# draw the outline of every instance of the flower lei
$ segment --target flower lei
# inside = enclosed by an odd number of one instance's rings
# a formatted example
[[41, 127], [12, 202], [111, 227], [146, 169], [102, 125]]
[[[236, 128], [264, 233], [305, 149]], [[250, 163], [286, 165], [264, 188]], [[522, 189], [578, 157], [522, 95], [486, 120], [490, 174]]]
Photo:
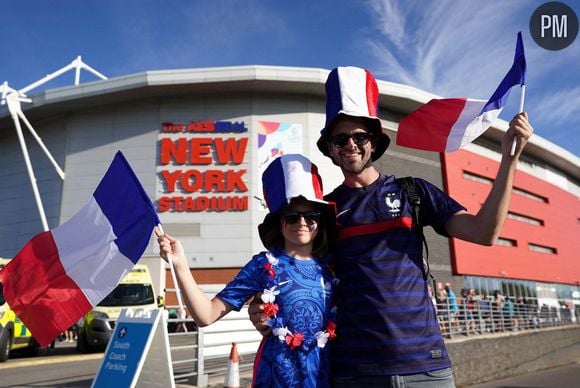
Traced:
[[[272, 333], [278, 337], [280, 341], [284, 342], [293, 350], [301, 346], [304, 340], [304, 333], [292, 333], [284, 324], [284, 319], [276, 317], [279, 310], [278, 305], [274, 303], [277, 295], [281, 292], [276, 289], [280, 283], [268, 289], [264, 289], [261, 298], [264, 303], [264, 314], [270, 318], [267, 325], [273, 328]], [[315, 335], [317, 346], [321, 348], [325, 347], [328, 340], [333, 340], [336, 336], [335, 330], [337, 325], [329, 319], [325, 331], [318, 331]], [[272, 278], [276, 276], [276, 267], [280, 261], [271, 253], [267, 251], [266, 256], [268, 263], [264, 263], [264, 267], [267, 271], [268, 275]]]

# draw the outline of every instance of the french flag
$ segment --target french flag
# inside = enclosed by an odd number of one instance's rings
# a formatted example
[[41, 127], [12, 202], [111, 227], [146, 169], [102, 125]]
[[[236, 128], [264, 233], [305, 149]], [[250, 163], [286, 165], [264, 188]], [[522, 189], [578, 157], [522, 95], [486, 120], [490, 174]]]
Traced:
[[0, 281], [3, 285], [6, 299], [13, 310], [31, 332], [41, 346], [47, 346], [61, 333], [76, 322], [109, 294], [140, 258], [148, 245], [154, 227], [160, 223], [153, 205], [123, 154], [119, 151], [88, 203], [70, 219], [55, 229], [41, 233], [32, 238], [26, 245], [0, 272]]
[[514, 85], [525, 85], [526, 62], [521, 32], [518, 33], [514, 62], [511, 68], [488, 101], [463, 98], [433, 99], [401, 120], [399, 124], [397, 139], [397, 144], [405, 147], [430, 151], [441, 152], [455, 151], [474, 140], [487, 130], [506, 104], [510, 90]]

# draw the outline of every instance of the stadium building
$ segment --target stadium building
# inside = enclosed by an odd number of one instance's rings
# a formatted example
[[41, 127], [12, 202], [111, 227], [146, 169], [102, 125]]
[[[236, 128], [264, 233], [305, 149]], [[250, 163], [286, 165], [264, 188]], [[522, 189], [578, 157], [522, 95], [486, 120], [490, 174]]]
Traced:
[[[41, 202], [35, 197], [14, 120], [6, 105], [0, 108], [0, 257], [13, 257], [31, 237], [43, 230], [39, 208], [43, 208], [47, 225], [51, 229], [68, 220], [88, 200], [118, 150], [123, 152], [156, 206], [165, 231], [183, 241], [192, 270], [201, 284], [225, 284], [253, 254], [263, 249], [256, 228], [267, 212], [262, 199], [261, 173], [271, 160], [282, 154], [302, 153], [318, 164], [327, 193], [342, 181], [341, 171], [319, 152], [315, 144], [325, 120], [324, 84], [329, 70], [309, 68], [247, 66], [212, 68], [152, 71], [46, 90], [30, 96], [31, 102], [22, 102], [22, 113], [66, 175], [61, 179], [38, 141], [23, 124], [22, 128]], [[497, 245], [490, 248], [440, 237], [426, 228], [431, 268], [439, 283], [451, 282], [455, 290], [472, 287], [482, 291], [500, 290], [504, 295], [537, 297], [554, 304], [557, 299], [580, 305], [580, 158], [535, 134], [528, 144], [518, 168], [509, 213]], [[488, 194], [500, 163], [499, 142], [508, 125], [499, 119], [482, 137], [458, 152], [442, 154], [407, 149], [396, 146], [398, 120], [435, 96], [408, 86], [379, 80], [380, 116], [392, 140], [390, 148], [376, 164], [379, 170], [389, 175], [422, 177], [443, 188], [472, 212], [477, 212]], [[154, 238], [142, 259], [157, 271], [160, 289], [173, 281], [159, 258]]]

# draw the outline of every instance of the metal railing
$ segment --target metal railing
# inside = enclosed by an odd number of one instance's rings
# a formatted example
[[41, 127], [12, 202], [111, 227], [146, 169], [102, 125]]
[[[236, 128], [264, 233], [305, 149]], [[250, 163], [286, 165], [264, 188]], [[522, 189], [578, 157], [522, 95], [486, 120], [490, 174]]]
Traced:
[[[229, 354], [234, 341], [237, 345], [240, 361], [239, 368], [241, 372], [252, 368], [254, 357], [262, 337], [255, 329], [248, 318], [247, 307], [245, 307], [239, 312], [232, 311], [219, 321], [205, 328], [198, 328], [192, 319], [168, 318], [168, 334], [175, 382], [203, 387], [208, 386], [208, 381], [211, 376], [222, 376], [226, 373]], [[177, 306], [166, 306], [167, 309], [172, 309]]]
[[571, 310], [563, 304], [559, 307], [546, 305], [538, 306], [537, 301], [529, 299], [527, 303], [512, 302], [511, 308], [505, 301], [499, 302], [492, 300], [470, 300], [459, 298], [456, 309], [445, 302], [435, 304], [440, 327], [444, 337], [451, 338], [456, 335], [482, 335], [480, 334], [536, 329], [580, 323], [580, 310]]
[[[175, 382], [206, 387], [211, 376], [225, 376], [229, 353], [233, 341], [237, 344], [240, 361], [240, 371], [250, 370], [253, 365], [253, 359], [262, 337], [254, 328], [248, 317], [247, 306], [239, 312], [231, 312], [219, 321], [205, 328], [198, 328], [191, 318], [186, 319], [170, 318], [168, 322], [170, 346]], [[437, 315], [443, 336], [449, 339], [459, 335], [466, 336], [481, 335], [489, 333], [511, 332], [567, 325], [580, 323], [580, 310], [572, 310], [560, 307], [538, 306], [537, 301], [530, 298], [527, 303], [513, 302], [512, 308], [507, 303], [493, 300], [470, 300], [458, 298], [457, 310], [445, 302], [435, 304]], [[177, 306], [166, 306], [168, 310]]]

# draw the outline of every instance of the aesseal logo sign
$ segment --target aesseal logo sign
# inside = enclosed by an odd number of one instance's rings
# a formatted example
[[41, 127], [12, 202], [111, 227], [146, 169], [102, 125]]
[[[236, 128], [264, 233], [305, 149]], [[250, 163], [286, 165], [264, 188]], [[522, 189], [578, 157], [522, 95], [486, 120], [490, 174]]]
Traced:
[[535, 42], [541, 47], [548, 50], [561, 50], [573, 43], [578, 33], [578, 18], [573, 9], [569, 6], [560, 2], [548, 2], [538, 7], [534, 12], [530, 20], [530, 33]]

